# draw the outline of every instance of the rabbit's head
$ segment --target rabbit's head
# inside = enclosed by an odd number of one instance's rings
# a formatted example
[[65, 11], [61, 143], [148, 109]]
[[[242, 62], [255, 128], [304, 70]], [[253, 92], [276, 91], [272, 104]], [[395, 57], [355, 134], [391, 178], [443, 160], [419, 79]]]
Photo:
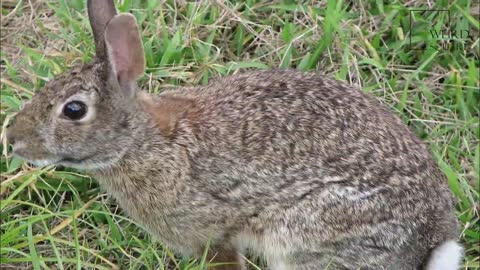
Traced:
[[116, 15], [113, 0], [88, 0], [88, 13], [94, 36], [96, 48], [96, 57], [94, 62], [59, 76], [51, 81], [32, 98], [17, 115], [12, 125], [8, 130], [7, 137], [12, 146], [15, 154], [38, 166], [55, 164], [84, 169], [95, 169], [110, 165], [123, 154], [127, 146], [134, 141], [132, 134], [138, 130], [138, 113], [134, 102], [136, 87], [135, 81], [144, 71], [145, 64], [142, 45], [135, 18], [129, 14]]

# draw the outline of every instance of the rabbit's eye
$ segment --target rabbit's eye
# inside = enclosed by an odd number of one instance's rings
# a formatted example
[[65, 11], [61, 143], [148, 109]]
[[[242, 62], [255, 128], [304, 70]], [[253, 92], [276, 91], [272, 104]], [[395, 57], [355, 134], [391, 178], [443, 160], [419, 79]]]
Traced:
[[86, 104], [80, 101], [71, 101], [64, 105], [63, 110], [63, 115], [72, 120], [78, 120], [82, 118], [86, 115], [87, 111], [87, 107]]

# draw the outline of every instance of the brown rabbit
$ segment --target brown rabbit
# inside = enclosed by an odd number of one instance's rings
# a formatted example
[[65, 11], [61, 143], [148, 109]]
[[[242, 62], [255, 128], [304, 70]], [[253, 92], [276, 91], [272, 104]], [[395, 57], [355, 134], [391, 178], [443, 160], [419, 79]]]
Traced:
[[143, 49], [134, 17], [129, 14], [117, 15], [112, 0], [88, 1], [88, 11], [96, 46], [96, 61], [65, 74], [48, 83], [17, 116], [8, 134], [14, 153], [37, 165], [57, 164], [84, 170], [94, 176], [128, 214], [140, 222], [159, 240], [183, 255], [201, 255], [210, 240], [212, 261], [233, 263], [221, 269], [245, 269], [241, 254], [246, 250], [264, 257], [272, 270], [359, 269], [457, 269], [463, 250], [456, 242], [459, 228], [454, 211], [454, 202], [445, 178], [433, 160], [426, 146], [391, 112], [372, 98], [342, 83], [315, 74], [295, 71], [256, 71], [220, 79], [208, 85], [167, 91], [155, 97], [137, 90], [135, 80], [144, 73]]

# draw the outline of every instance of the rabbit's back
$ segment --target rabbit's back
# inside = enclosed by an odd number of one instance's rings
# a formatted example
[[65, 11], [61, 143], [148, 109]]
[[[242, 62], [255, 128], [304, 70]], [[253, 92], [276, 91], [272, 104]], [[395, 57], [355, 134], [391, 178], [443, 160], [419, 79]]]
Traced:
[[246, 73], [217, 80], [208, 86], [174, 91], [165, 93], [193, 97], [196, 105], [190, 117], [180, 121], [180, 125], [190, 126], [199, 143], [200, 155], [207, 157], [217, 157], [243, 167], [252, 167], [252, 172], [258, 172], [258, 168], [278, 170], [297, 168], [305, 174], [320, 174], [326, 177], [350, 179], [352, 183], [376, 186], [383, 184], [393, 187], [407, 185], [430, 185], [435, 189], [447, 186], [444, 176], [440, 173], [427, 148], [394, 113], [371, 97], [331, 79], [323, 78], [319, 74], [277, 70], [271, 71]]

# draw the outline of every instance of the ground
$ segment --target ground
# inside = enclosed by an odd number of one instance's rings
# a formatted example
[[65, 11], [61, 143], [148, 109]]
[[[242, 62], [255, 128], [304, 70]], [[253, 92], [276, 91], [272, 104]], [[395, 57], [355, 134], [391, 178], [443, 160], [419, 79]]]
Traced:
[[[480, 91], [479, 86], [479, 6], [473, 1], [392, 1], [388, 4], [381, 1], [309, 1], [298, 4], [294, 1], [199, 1], [195, 3], [183, 1], [136, 1], [124, 0], [116, 6], [121, 11], [135, 14], [141, 28], [148, 67], [139, 83], [145, 91], [158, 92], [173, 85], [188, 85], [205, 84], [211, 79], [247, 69], [292, 68], [316, 71], [357, 86], [390, 106], [431, 149], [458, 200], [457, 213], [462, 225], [461, 241], [467, 249], [461, 269], [480, 269], [479, 180], [480, 137], [479, 118]], [[99, 187], [95, 181], [77, 172], [60, 168], [33, 168], [12, 156], [5, 138], [5, 128], [14, 114], [43, 84], [72, 66], [88, 62], [94, 55], [93, 41], [83, 1], [78, 0], [60, 1], [40, 0], [18, 1], [4, 0], [1, 5], [1, 92], [2, 154], [0, 162], [1, 188], [0, 262], [2, 269], [113, 269], [204, 269], [206, 261], [175, 257], [174, 253], [151, 239], [133, 220], [129, 219]], [[437, 37], [440, 29], [458, 30], [451, 41], [424, 43]], [[462, 30], [468, 30], [468, 37], [460, 35]]]

